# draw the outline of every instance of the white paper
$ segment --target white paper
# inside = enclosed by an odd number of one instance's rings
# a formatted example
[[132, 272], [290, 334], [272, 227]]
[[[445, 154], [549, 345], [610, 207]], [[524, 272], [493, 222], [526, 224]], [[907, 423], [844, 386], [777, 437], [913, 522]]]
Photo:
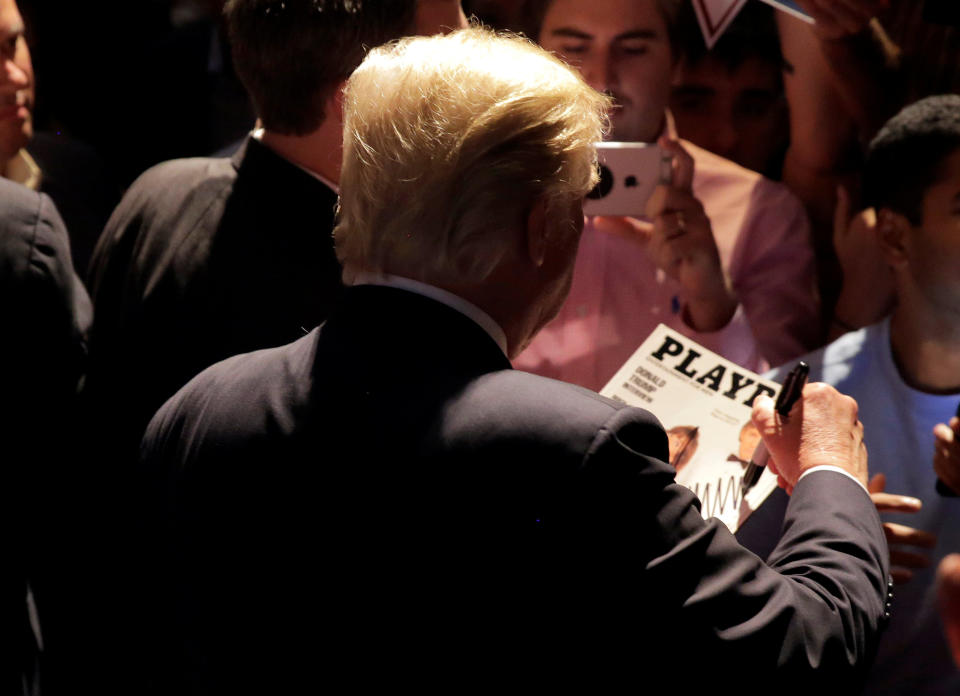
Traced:
[[776, 487], [776, 477], [766, 468], [755, 486], [744, 497], [741, 492], [742, 475], [760, 437], [750, 422], [753, 401], [761, 392], [774, 397], [780, 389], [778, 384], [740, 367], [661, 324], [620, 369], [601, 392], [604, 396], [651, 411], [662, 423], [671, 442], [670, 462], [677, 470], [677, 482], [691, 489], [701, 499], [703, 518], [716, 517], [734, 532]]

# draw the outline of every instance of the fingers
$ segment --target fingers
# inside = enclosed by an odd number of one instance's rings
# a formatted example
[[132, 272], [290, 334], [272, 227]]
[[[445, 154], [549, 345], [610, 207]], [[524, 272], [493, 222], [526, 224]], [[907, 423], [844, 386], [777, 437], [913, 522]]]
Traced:
[[914, 513], [919, 511], [922, 507], [922, 501], [917, 498], [881, 492], [872, 492], [871, 497], [876, 507], [879, 512], [891, 512]]
[[672, 187], [684, 191], [690, 192], [692, 188], [694, 169], [694, 162], [691, 156], [687, 153], [679, 142], [666, 136], [662, 136], [658, 142], [659, 146], [665, 151], [673, 156], [673, 178]]
[[950, 419], [950, 425], [942, 424], [936, 425], [933, 430], [934, 440], [934, 447], [933, 468], [940, 480], [954, 491], [960, 492], [960, 438], [957, 434], [960, 422], [956, 416]]
[[930, 549], [936, 546], [937, 537], [933, 533], [899, 524], [887, 522], [883, 524], [884, 532], [889, 544], [906, 545]]
[[903, 568], [891, 567], [890, 572], [891, 577], [895, 585], [903, 585], [908, 583], [913, 577], [912, 571]]
[[770, 396], [763, 394], [754, 400], [754, 404], [751, 414], [751, 420], [761, 434], [769, 429], [775, 428], [775, 402]]
[[886, 484], [886, 476], [882, 473], [878, 473], [873, 476], [870, 479], [867, 486], [868, 490], [871, 494], [883, 492]]
[[955, 430], [953, 426], [957, 421], [957, 417], [952, 418], [949, 426], [945, 424], [937, 424], [934, 428], [933, 433], [938, 445], [948, 446], [954, 442], [955, 438]]
[[593, 226], [595, 231], [605, 234], [611, 234], [625, 238], [632, 239], [642, 244], [646, 244], [650, 239], [653, 232], [653, 224], [647, 221], [629, 217], [619, 217], [597, 216], [593, 218]]
[[648, 219], [653, 220], [682, 210], [691, 222], [696, 221], [709, 222], [701, 202], [688, 190], [681, 189], [671, 186], [658, 185], [648, 200], [645, 210], [645, 214]]
[[[775, 432], [779, 426], [774, 408], [776, 403], [768, 395], [762, 395], [755, 400], [751, 416], [751, 420], [761, 434]], [[792, 495], [793, 483], [784, 476], [779, 470], [775, 458], [771, 455], [767, 465], [771, 472], [777, 476], [777, 483], [779, 487], [784, 489], [788, 495]]]
[[723, 295], [724, 276], [716, 243], [710, 223], [700, 202], [690, 192], [667, 186], [658, 186], [647, 207], [647, 215], [653, 220], [653, 232], [650, 238], [649, 255], [655, 265], [681, 284], [686, 292], [688, 299], [706, 296], [713, 298]]
[[927, 556], [918, 553], [890, 549], [890, 566], [910, 572], [928, 567], [932, 564]]
[[884, 523], [883, 527], [890, 549], [891, 575], [895, 584], [903, 584], [910, 581], [914, 575], [912, 569], [920, 569], [928, 567], [931, 563], [930, 558], [925, 554], [893, 547], [896, 545], [905, 545], [930, 549], [936, 545], [936, 537], [928, 532], [892, 523]]
[[788, 482], [795, 484], [805, 470], [825, 465], [841, 467], [867, 486], [867, 454], [863, 439], [863, 425], [859, 421], [856, 401], [838, 392], [831, 386], [821, 383], [810, 383], [804, 388], [802, 398], [794, 406], [788, 418], [782, 419], [773, 411], [772, 402], [767, 399], [757, 399], [752, 414], [755, 423], [780, 472]]

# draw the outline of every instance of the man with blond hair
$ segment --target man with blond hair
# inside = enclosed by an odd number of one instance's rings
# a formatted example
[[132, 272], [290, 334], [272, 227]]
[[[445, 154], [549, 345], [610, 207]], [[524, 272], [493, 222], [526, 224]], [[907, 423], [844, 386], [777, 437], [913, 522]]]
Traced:
[[785, 481], [795, 487], [788, 532], [770, 568], [739, 546], [722, 524], [702, 520], [693, 494], [674, 483], [665, 434], [654, 417], [571, 385], [510, 369], [509, 362], [556, 312], [566, 296], [583, 222], [581, 199], [596, 181], [595, 143], [602, 133], [608, 101], [560, 61], [528, 42], [474, 27], [443, 37], [407, 40], [372, 51], [351, 78], [346, 91], [343, 190], [335, 239], [348, 290], [327, 323], [290, 345], [237, 356], [206, 369], [160, 409], [143, 440], [144, 465], [162, 492], [163, 545], [176, 551], [168, 566], [179, 581], [176, 609], [184, 644], [217, 692], [272, 680], [273, 693], [300, 693], [349, 678], [354, 691], [415, 685], [418, 691], [453, 693], [470, 688], [604, 689], [626, 678], [635, 684], [687, 659], [710, 669], [736, 657], [757, 684], [778, 675], [791, 686], [853, 681], [872, 648], [883, 611], [887, 555], [876, 512], [865, 490], [866, 457], [854, 402], [822, 385], [810, 386], [790, 423], [775, 422], [770, 400], [759, 400], [755, 415]]

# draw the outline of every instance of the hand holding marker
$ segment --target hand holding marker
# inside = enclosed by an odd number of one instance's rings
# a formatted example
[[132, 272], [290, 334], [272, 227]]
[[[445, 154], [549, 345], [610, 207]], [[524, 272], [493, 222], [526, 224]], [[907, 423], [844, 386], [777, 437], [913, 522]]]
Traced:
[[[801, 360], [790, 372], [779, 392], [775, 405], [775, 410], [783, 419], [787, 419], [790, 411], [796, 402], [800, 399], [809, 374], [809, 365]], [[762, 440], [757, 446], [745, 471], [742, 481], [742, 490], [745, 494], [759, 479], [769, 459], [769, 454]]]

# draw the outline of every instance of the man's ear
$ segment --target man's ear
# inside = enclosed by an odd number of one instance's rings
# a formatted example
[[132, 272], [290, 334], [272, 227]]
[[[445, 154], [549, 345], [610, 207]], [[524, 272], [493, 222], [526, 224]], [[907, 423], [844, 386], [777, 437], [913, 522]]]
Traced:
[[544, 264], [546, 256], [548, 227], [547, 222], [547, 202], [545, 197], [539, 196], [533, 202], [528, 211], [526, 219], [526, 230], [527, 252], [530, 259], [536, 267], [540, 267]]
[[338, 124], [342, 124], [344, 119], [343, 117], [344, 101], [344, 90], [346, 85], [346, 81], [341, 81], [327, 99], [325, 106], [325, 112], [326, 116], [335, 118]]
[[876, 215], [877, 237], [884, 256], [891, 267], [895, 268], [903, 266], [909, 262], [908, 243], [908, 236], [912, 227], [908, 219], [903, 215], [887, 208], [880, 208]]

